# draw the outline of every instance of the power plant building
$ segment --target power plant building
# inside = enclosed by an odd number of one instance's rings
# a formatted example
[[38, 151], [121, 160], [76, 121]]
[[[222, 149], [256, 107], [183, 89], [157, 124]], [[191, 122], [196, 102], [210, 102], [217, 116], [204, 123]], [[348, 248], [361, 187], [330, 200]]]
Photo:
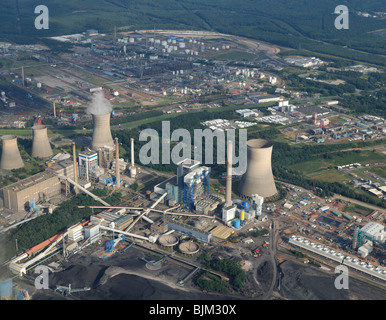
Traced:
[[365, 234], [366, 237], [373, 240], [380, 242], [384, 242], [386, 238], [386, 232], [385, 227], [381, 224], [373, 222], [370, 222], [367, 224], [362, 228], [361, 228], [359, 232]]
[[114, 160], [115, 152], [114, 148], [109, 146], [105, 146], [107, 147], [102, 147], [98, 149], [98, 160], [99, 167], [107, 169], [111, 169], [110, 168]]
[[263, 210], [264, 197], [262, 197], [256, 194], [253, 194], [251, 198], [252, 198], [251, 206], [253, 211], [255, 212], [255, 216], [258, 217], [262, 214]]
[[219, 199], [210, 198], [209, 193], [209, 180], [210, 168], [205, 166], [200, 166], [200, 162], [190, 159], [185, 159], [178, 164], [177, 169], [177, 175], [159, 184], [154, 187], [154, 192], [161, 195], [167, 191], [167, 196], [165, 200], [172, 200], [176, 202], [183, 202], [183, 208], [192, 211], [197, 202], [199, 209], [203, 212], [208, 212], [212, 210], [211, 207], [214, 203], [219, 201]]
[[204, 195], [209, 195], [209, 179], [210, 167], [203, 166], [194, 169], [183, 177], [184, 192], [183, 199], [183, 208], [189, 211], [193, 210], [192, 209], [195, 204], [195, 200], [200, 196]]
[[174, 230], [177, 232], [191, 236], [195, 238], [200, 241], [208, 243], [210, 242], [212, 235], [210, 232], [206, 232], [192, 226], [188, 225], [187, 224], [174, 221], [169, 221], [168, 224], [168, 229], [170, 230]]
[[272, 198], [277, 195], [277, 191], [274, 180], [271, 165], [271, 159], [273, 144], [267, 140], [261, 139], [255, 139], [247, 141], [247, 169], [240, 182], [239, 189], [240, 198], [251, 199], [253, 194], [257, 194], [265, 198]]
[[24, 211], [27, 205], [29, 206], [32, 200], [40, 201], [60, 195], [61, 191], [61, 183], [58, 177], [54, 173], [46, 171], [39, 173], [10, 185], [3, 188], [3, 196], [5, 208], [16, 211]]
[[47, 169], [47, 171], [50, 171], [56, 174], [57, 175], [59, 174], [71, 178], [69, 179], [74, 179], [74, 167], [73, 160], [71, 159], [67, 159], [56, 163]]
[[103, 172], [100, 172], [98, 164], [98, 153], [96, 152], [90, 151], [86, 151], [78, 154], [80, 155], [78, 155], [79, 178], [86, 181], [96, 181], [97, 179]]

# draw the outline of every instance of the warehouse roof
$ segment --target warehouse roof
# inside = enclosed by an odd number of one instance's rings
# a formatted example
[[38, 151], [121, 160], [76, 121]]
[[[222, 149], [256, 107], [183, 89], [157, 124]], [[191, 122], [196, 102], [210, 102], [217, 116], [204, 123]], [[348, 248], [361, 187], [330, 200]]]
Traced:
[[35, 185], [41, 182], [43, 182], [50, 178], [55, 177], [57, 177], [56, 176], [53, 172], [44, 171], [36, 174], [27, 178], [16, 182], [3, 188], [3, 190], [11, 190], [16, 192], [19, 191], [26, 189]]

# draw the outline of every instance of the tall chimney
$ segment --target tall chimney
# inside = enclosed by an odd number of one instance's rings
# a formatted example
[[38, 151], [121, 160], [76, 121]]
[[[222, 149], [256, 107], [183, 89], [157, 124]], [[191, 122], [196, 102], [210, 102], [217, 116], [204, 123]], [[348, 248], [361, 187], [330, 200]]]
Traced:
[[136, 169], [134, 161], [134, 140], [135, 139], [131, 138], [131, 159], [130, 174], [131, 178], [135, 178], [136, 174]]
[[232, 205], [231, 195], [232, 193], [232, 164], [233, 146], [232, 141], [229, 141], [228, 143], [227, 158], [227, 169], [226, 188], [226, 193], [225, 206], [228, 207]]
[[115, 157], [116, 163], [116, 178], [117, 183], [116, 185], [118, 189], [121, 185], [120, 184], [120, 177], [119, 160], [119, 147], [118, 138], [115, 138], [115, 149], [116, 153]]
[[134, 140], [135, 139], [131, 138], [131, 166], [132, 166], [136, 165], [134, 163]]
[[[73, 160], [74, 176], [74, 180], [77, 184], [79, 183], [78, 174], [77, 158], [76, 155], [76, 147], [75, 142], [72, 142], [73, 154]], [[76, 194], [79, 192], [78, 188], [75, 186], [74, 185], [74, 190]]]
[[54, 119], [55, 117], [56, 119], [56, 104], [54, 101], [53, 106]]
[[24, 68], [22, 65], [21, 69], [22, 75], [22, 85], [24, 88], [25, 84], [25, 77], [24, 72]]
[[2, 151], [0, 168], [3, 169], [7, 170], [18, 169], [24, 167], [24, 164], [19, 151], [17, 143], [17, 137], [12, 135], [5, 135], [1, 137], [2, 141]]
[[53, 153], [51, 147], [48, 137], [47, 132], [47, 127], [43, 125], [36, 125], [32, 127], [33, 132], [33, 136], [32, 151], [31, 156], [35, 158], [37, 157], [40, 158], [46, 158], [50, 157]]

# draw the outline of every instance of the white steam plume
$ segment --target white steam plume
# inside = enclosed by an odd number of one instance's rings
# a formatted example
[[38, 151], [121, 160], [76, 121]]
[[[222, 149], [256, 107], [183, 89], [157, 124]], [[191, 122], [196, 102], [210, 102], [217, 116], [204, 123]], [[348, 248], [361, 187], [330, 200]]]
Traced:
[[109, 100], [107, 100], [104, 96], [104, 95], [103, 91], [99, 91], [95, 93], [94, 92], [91, 104], [87, 106], [87, 112], [88, 114], [101, 115], [107, 114], [112, 112], [112, 106]]

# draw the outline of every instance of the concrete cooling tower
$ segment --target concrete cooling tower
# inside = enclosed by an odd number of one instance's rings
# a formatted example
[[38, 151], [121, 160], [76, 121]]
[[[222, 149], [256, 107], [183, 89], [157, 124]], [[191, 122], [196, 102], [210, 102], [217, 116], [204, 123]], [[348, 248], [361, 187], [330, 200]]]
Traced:
[[261, 139], [254, 139], [247, 142], [247, 169], [242, 178], [239, 185], [239, 193], [242, 198], [250, 198], [253, 194], [257, 194], [266, 198], [271, 198], [277, 194], [277, 190], [274, 181], [271, 165], [271, 159], [273, 144], [267, 140]]
[[0, 168], [3, 169], [7, 170], [18, 169], [24, 167], [24, 164], [19, 151], [17, 143], [17, 137], [12, 135], [6, 135], [1, 137], [2, 141], [2, 152], [0, 164]]
[[46, 158], [51, 157], [53, 153], [50, 145], [47, 133], [47, 127], [43, 125], [36, 125], [32, 127], [33, 132], [33, 136], [32, 151], [31, 156], [35, 158], [37, 157], [42, 158]]
[[110, 127], [110, 113], [107, 114], [99, 115], [92, 114], [93, 122], [93, 134], [91, 146], [91, 149], [96, 150], [97, 150], [106, 146], [114, 148], [114, 142], [112, 138]]

